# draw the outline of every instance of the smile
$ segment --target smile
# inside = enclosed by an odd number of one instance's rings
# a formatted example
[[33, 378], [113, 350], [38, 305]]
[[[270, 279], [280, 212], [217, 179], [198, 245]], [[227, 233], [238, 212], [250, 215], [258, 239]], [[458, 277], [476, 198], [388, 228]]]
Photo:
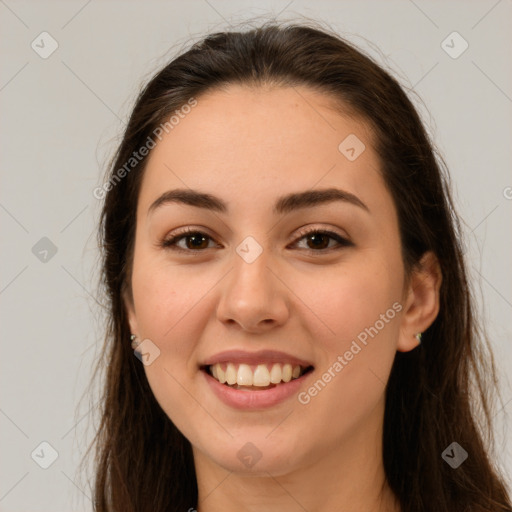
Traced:
[[249, 364], [228, 362], [226, 363], [218, 363], [205, 367], [205, 371], [219, 382], [234, 389], [247, 390], [257, 390], [270, 389], [283, 383], [287, 383], [300, 377], [312, 369], [311, 365], [308, 367], [286, 363], [269, 363]]

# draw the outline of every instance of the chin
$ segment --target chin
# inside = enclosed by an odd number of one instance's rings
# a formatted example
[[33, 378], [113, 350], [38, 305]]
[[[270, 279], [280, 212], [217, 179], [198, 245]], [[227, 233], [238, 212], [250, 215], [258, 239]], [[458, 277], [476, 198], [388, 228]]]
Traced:
[[298, 462], [297, 443], [292, 443], [290, 439], [281, 441], [276, 435], [274, 439], [266, 438], [271, 430], [267, 429], [259, 435], [242, 435], [231, 438], [224, 445], [220, 444], [208, 447], [202, 452], [215, 463], [228, 471], [249, 476], [258, 477], [279, 476], [290, 473]]

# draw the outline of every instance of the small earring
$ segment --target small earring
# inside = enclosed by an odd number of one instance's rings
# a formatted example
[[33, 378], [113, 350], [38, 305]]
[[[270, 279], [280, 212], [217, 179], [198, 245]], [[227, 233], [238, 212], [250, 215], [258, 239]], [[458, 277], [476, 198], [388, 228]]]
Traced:
[[137, 336], [134, 334], [132, 334], [130, 338], [131, 341], [131, 345], [132, 349], [136, 349], [136, 348], [140, 343], [141, 342], [137, 340]]
[[418, 342], [421, 343], [422, 333], [417, 333], [415, 336]]

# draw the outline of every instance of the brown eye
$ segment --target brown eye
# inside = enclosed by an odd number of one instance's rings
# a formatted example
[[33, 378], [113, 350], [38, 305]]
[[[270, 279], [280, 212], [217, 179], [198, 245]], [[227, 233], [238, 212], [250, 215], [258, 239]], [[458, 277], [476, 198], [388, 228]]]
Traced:
[[[186, 251], [198, 251], [209, 248], [208, 243], [213, 239], [204, 233], [197, 231], [188, 230], [185, 232], [174, 236], [162, 242], [162, 247], [167, 248]], [[184, 245], [179, 243], [184, 241]]]
[[191, 243], [186, 242], [187, 248], [192, 249], [200, 249], [209, 247], [207, 241], [209, 237], [203, 235], [199, 233], [196, 234], [183, 236], [182, 238]]
[[323, 233], [314, 233], [307, 235], [308, 246], [313, 249], [326, 249], [329, 245], [329, 239], [333, 239], [331, 237]]
[[[332, 250], [336, 250], [355, 245], [335, 232], [319, 230], [306, 231], [294, 244], [295, 246], [311, 253], [325, 253]], [[204, 232], [188, 229], [185, 231], [177, 234], [161, 242], [161, 246], [164, 248], [183, 252], [196, 253], [215, 246], [215, 241]], [[302, 243], [303, 239], [307, 245], [304, 247], [300, 247], [299, 243]], [[213, 246], [208, 244], [213, 241]]]
[[[346, 247], [353, 246], [353, 243], [336, 233], [330, 231], [316, 230], [309, 230], [311, 231], [302, 234], [302, 235], [295, 244], [297, 245], [300, 241], [305, 240], [306, 244], [305, 250], [311, 252], [326, 252], [332, 250], [340, 249]], [[331, 244], [332, 240], [336, 243]]]

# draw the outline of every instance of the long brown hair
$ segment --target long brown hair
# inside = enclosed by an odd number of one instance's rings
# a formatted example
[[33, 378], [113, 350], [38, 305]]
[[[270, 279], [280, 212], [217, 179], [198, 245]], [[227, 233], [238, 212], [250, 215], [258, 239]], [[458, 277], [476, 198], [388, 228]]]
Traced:
[[[102, 281], [108, 304], [108, 324], [103, 353], [108, 364], [102, 386], [101, 421], [93, 442], [95, 449], [94, 507], [99, 512], [182, 511], [197, 507], [197, 485], [191, 446], [159, 406], [149, 386], [145, 374], [130, 345], [130, 332], [123, 297], [129, 294], [137, 202], [147, 156], [127, 169], [126, 164], [170, 116], [190, 101], [215, 88], [234, 83], [256, 86], [308, 86], [337, 100], [342, 111], [351, 110], [373, 128], [382, 172], [398, 213], [404, 265], [408, 273], [427, 250], [436, 253], [443, 276], [438, 317], [424, 335], [419, 349], [404, 353], [397, 352], [386, 390], [383, 442], [383, 458], [386, 477], [404, 512], [457, 512], [512, 511], [504, 480], [491, 462], [493, 397], [498, 391], [495, 365], [489, 344], [475, 320], [474, 303], [462, 252], [459, 222], [452, 203], [445, 166], [426, 133], [416, 109], [394, 77], [331, 30], [309, 21], [286, 25], [272, 21], [250, 30], [213, 33], [195, 44], [160, 70], [140, 92], [107, 177], [99, 234], [102, 257]], [[468, 458], [455, 470], [440, 455], [454, 441], [468, 453]], [[104, 363], [100, 361], [92, 378]]]

